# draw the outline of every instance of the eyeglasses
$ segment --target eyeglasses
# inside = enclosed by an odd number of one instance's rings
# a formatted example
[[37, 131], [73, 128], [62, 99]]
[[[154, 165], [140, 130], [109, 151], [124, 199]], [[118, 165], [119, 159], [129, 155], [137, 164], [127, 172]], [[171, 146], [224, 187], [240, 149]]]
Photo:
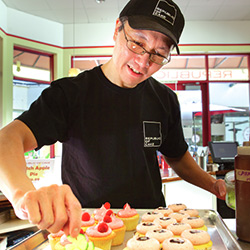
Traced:
[[149, 55], [149, 59], [153, 62], [159, 65], [165, 65], [170, 62], [171, 58], [171, 53], [169, 53], [167, 57], [161, 56], [161, 55], [149, 52], [137, 42], [132, 40], [129, 40], [126, 35], [125, 30], [123, 25], [123, 30], [126, 42], [126, 45], [129, 50], [135, 53], [141, 55], [145, 55], [143, 54], [148, 53]]

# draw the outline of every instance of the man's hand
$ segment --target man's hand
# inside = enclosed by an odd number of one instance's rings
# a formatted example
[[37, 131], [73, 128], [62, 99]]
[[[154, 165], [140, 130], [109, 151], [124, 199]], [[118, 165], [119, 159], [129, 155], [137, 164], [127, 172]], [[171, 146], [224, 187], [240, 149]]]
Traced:
[[73, 193], [68, 185], [63, 185], [59, 186], [55, 184], [47, 187], [43, 187], [39, 189], [30, 191], [24, 194], [20, 190], [16, 193], [12, 204], [15, 210], [16, 215], [21, 219], [28, 219], [31, 223], [35, 225], [40, 229], [46, 229], [54, 234], [60, 230], [63, 230], [67, 236], [69, 234], [73, 237], [77, 237], [80, 231], [81, 221], [81, 206], [79, 202]]
[[214, 192], [213, 193], [220, 199], [225, 200], [226, 192], [226, 188], [225, 181], [221, 179], [218, 179], [213, 185]]

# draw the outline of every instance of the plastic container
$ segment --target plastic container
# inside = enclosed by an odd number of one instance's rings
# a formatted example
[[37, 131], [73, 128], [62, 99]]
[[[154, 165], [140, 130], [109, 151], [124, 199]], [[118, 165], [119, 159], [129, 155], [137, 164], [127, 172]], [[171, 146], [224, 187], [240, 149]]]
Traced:
[[236, 233], [239, 239], [245, 241], [250, 242], [250, 142], [244, 142], [242, 147], [238, 147], [237, 151], [237, 155], [235, 158], [235, 184], [236, 206]]
[[226, 194], [226, 198], [225, 200], [228, 207], [235, 210], [236, 203], [235, 198], [235, 174], [233, 169], [232, 171], [228, 172], [225, 176], [226, 189], [227, 193]]

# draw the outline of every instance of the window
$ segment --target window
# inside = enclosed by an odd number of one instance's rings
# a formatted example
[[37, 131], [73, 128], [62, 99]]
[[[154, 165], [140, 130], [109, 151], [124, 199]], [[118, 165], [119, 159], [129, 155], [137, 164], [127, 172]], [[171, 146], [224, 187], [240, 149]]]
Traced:
[[249, 87], [249, 83], [228, 83], [210, 83], [209, 87], [210, 97], [210, 102], [212, 106], [211, 111], [211, 135], [212, 141], [237, 141], [241, 146], [243, 142], [249, 140]]
[[[50, 83], [53, 78], [53, 55], [42, 53], [35, 51], [29, 50], [25, 48], [16, 47], [14, 48], [13, 63], [13, 73], [14, 77], [13, 82], [13, 120], [30, 107], [31, 103], [37, 99], [40, 95], [43, 90], [48, 87]], [[54, 157], [54, 146], [46, 146], [38, 151], [33, 150], [25, 154], [26, 158], [47, 158]]]

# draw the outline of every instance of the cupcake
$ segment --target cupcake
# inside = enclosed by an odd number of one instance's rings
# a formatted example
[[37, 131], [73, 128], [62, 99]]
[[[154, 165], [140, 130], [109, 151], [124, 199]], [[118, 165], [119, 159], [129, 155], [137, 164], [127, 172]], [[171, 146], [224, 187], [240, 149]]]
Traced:
[[210, 236], [206, 231], [202, 230], [189, 229], [182, 232], [181, 237], [182, 237], [189, 240], [193, 244], [194, 248], [194, 249], [201, 250], [211, 250], [212, 248], [212, 244], [213, 244], [211, 240], [210, 241]]
[[157, 229], [155, 230], [151, 230], [147, 232], [145, 236], [149, 237], [150, 238], [154, 238], [160, 242], [158, 243], [162, 243], [164, 240], [174, 236], [172, 232], [170, 230], [164, 229]]
[[145, 236], [140, 236], [142, 237], [134, 237], [128, 240], [126, 247], [124, 250], [160, 250], [160, 244], [156, 239]]
[[170, 239], [166, 239], [162, 244], [162, 250], [192, 250], [194, 249], [192, 244], [188, 239], [182, 238], [168, 238]]
[[103, 222], [107, 223], [108, 226], [115, 232], [115, 236], [113, 240], [112, 241], [112, 246], [115, 246], [120, 245], [123, 243], [125, 235], [126, 227], [121, 219], [117, 218], [114, 214], [109, 215], [108, 212], [107, 213], [104, 217]]
[[122, 210], [118, 211], [117, 216], [119, 218], [123, 221], [126, 227], [126, 231], [131, 231], [135, 230], [137, 225], [139, 221], [139, 215], [135, 209], [132, 209], [128, 203], [126, 203], [123, 208]]
[[151, 222], [143, 222], [139, 223], [136, 227], [136, 230], [139, 235], [141, 236], [145, 235], [148, 231], [153, 230], [161, 229], [162, 227], [161, 228], [160, 224]]
[[162, 228], [167, 228], [168, 225], [175, 223], [177, 223], [177, 220], [173, 218], [167, 217], [159, 217], [161, 218], [156, 218], [153, 222], [161, 225]]
[[206, 228], [205, 223], [203, 219], [199, 217], [190, 217], [182, 219], [182, 221], [180, 222], [185, 223], [191, 224], [189, 225], [193, 228], [191, 229], [196, 229], [203, 230], [207, 231], [207, 226]]
[[155, 209], [154, 212], [162, 213], [166, 218], [167, 216], [168, 218], [169, 214], [173, 213], [173, 210], [171, 208], [165, 207], [159, 207]]
[[110, 250], [111, 248], [112, 240], [113, 240], [115, 236], [115, 232], [113, 232], [111, 228], [104, 222], [99, 222], [97, 225], [93, 226], [87, 228], [86, 233], [87, 237], [94, 243], [95, 247], [98, 247], [104, 250]]
[[145, 222], [153, 222], [154, 220], [154, 219], [162, 217], [162, 214], [158, 212], [154, 212], [155, 211], [151, 212], [147, 212], [142, 215], [142, 221]]
[[66, 236], [65, 234], [61, 237], [59, 242], [55, 244], [55, 250], [94, 250], [102, 250], [99, 248], [95, 247], [93, 242], [88, 239], [85, 235], [80, 233], [77, 237], [78, 238], [74, 238], [70, 236]]
[[95, 221], [93, 217], [92, 218], [88, 212], [84, 212], [82, 213], [81, 222], [81, 227], [84, 233], [86, 231], [88, 227], [95, 225], [96, 222]]
[[184, 209], [187, 208], [185, 204], [181, 203], [175, 203], [177, 204], [172, 204], [168, 205], [168, 208], [172, 209], [174, 213], [175, 212], [179, 212], [179, 211]]
[[177, 220], [177, 222], [181, 222], [182, 220], [183, 219], [189, 217], [191, 217], [186, 213], [175, 212], [173, 213], [172, 213], [168, 216], [171, 218], [173, 218]]
[[103, 220], [103, 218], [106, 214], [107, 211], [110, 210], [111, 205], [109, 204], [111, 203], [107, 202], [104, 204], [99, 208], [94, 210], [93, 215], [92, 215], [97, 223], [98, 222], [102, 220]]
[[179, 211], [181, 213], [185, 213], [189, 214], [190, 217], [199, 217], [199, 214], [198, 210], [194, 209], [190, 209], [186, 208]]
[[48, 240], [51, 247], [51, 250], [55, 250], [55, 246], [57, 242], [58, 243], [60, 240], [60, 239], [64, 233], [61, 229], [58, 233], [50, 233], [48, 236]]
[[183, 231], [187, 229], [191, 229], [191, 226], [189, 224], [185, 223], [174, 223], [172, 224], [171, 224], [168, 226], [167, 227], [168, 230], [172, 231], [172, 233], [176, 236], [180, 236]]

